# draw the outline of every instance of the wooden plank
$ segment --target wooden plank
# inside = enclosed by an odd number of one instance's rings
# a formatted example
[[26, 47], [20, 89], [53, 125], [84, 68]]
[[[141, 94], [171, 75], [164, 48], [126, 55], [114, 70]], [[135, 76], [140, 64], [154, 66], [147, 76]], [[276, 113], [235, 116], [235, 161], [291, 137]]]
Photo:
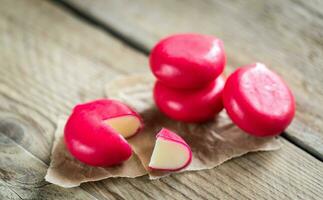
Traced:
[[[0, 90], [0, 113], [1, 119], [0, 129], [5, 142], [10, 143], [10, 147], [0, 148], [12, 164], [8, 164], [7, 160], [1, 155], [0, 169], [6, 174], [17, 171], [18, 175], [14, 175], [9, 182], [16, 188], [18, 184], [17, 194], [29, 197], [40, 190], [36, 188], [44, 183], [43, 178], [50, 149], [55, 122], [57, 115], [63, 113], [67, 114], [73, 105], [78, 102], [102, 96], [103, 84], [120, 73], [130, 73], [147, 70], [147, 58], [125, 46], [111, 37], [83, 23], [59, 8], [44, 1], [28, 0], [30, 1], [4, 1], [0, 8], [0, 42], [4, 48], [0, 48], [1, 67]], [[175, 175], [156, 181], [150, 181], [145, 177], [134, 179], [116, 178], [93, 183], [83, 184], [82, 188], [90, 193], [98, 199], [194, 199], [198, 198], [215, 199], [233, 198], [238, 199], [280, 199], [285, 198], [296, 199], [319, 199], [322, 195], [322, 163], [286, 141], [284, 147], [279, 152], [261, 153], [255, 153], [226, 163], [212, 170]], [[43, 198], [55, 198], [56, 187], [49, 184]], [[22, 147], [15, 147], [11, 141], [14, 141]], [[77, 192], [65, 195], [80, 195], [81, 191]], [[1, 181], [6, 181], [5, 176], [0, 176]], [[10, 191], [4, 195], [14, 195]], [[31, 189], [23, 194], [26, 188]], [[27, 186], [32, 182], [33, 186]]]
[[0, 156], [1, 160], [0, 165], [0, 176], [1, 180], [0, 183], [1, 193], [0, 195], [1, 199], [67, 199], [94, 199], [93, 196], [79, 188], [68, 189], [64, 189], [54, 185], [46, 183], [43, 179], [47, 169], [46, 164], [36, 158], [19, 146], [13, 140], [1, 133], [0, 134]]
[[170, 34], [181, 32], [198, 32], [215, 35], [223, 39], [228, 57], [228, 62], [230, 71], [239, 66], [257, 61], [264, 62], [281, 75], [287, 81], [294, 92], [297, 102], [297, 109], [296, 118], [287, 130], [287, 137], [309, 151], [323, 161], [323, 108], [321, 104], [323, 100], [323, 75], [323, 34], [323, 18], [322, 1], [301, 1], [297, 0], [281, 1], [277, 0], [271, 1], [260, 1], [256, 0], [248, 1], [239, 0], [223, 1], [210, 0], [204, 1], [198, 1], [190, 0], [185, 2], [172, 0], [160, 1], [152, 3], [148, 0], [130, 1], [78, 0], [65, 0], [73, 6], [104, 23], [113, 30], [118, 31], [124, 37], [137, 44], [147, 52], [160, 38]]
[[0, 180], [0, 199], [22, 199], [16, 192], [11, 189], [10, 188], [3, 180]]
[[[1, 76], [0, 90], [1, 106], [1, 127], [7, 135], [21, 142], [23, 146], [32, 146], [32, 141], [36, 142], [38, 146], [31, 147], [30, 151], [45, 162], [49, 163], [48, 157], [53, 137], [55, 125], [58, 115], [69, 113], [73, 105], [79, 102], [103, 96], [102, 86], [110, 79], [123, 72], [139, 72], [146, 69], [146, 58], [126, 47], [121, 43], [103, 33], [85, 25], [72, 17], [63, 14], [61, 10], [42, 1], [15, 2], [5, 1], [0, 8], [1, 16], [0, 23], [1, 43], [0, 58], [2, 62], [0, 70]], [[24, 134], [28, 131], [28, 139]], [[11, 131], [8, 127], [14, 128]]]
[[101, 181], [97, 184], [91, 184], [89, 191], [94, 193], [98, 191], [101, 193], [114, 194], [116, 198], [125, 199], [223, 199], [321, 199], [323, 192], [323, 186], [322, 182], [323, 172], [323, 164], [293, 145], [285, 141], [282, 149], [274, 152], [254, 153], [227, 162], [212, 170], [206, 170], [181, 174], [176, 174], [169, 177], [154, 181], [150, 181], [145, 177], [133, 179], [113, 179]]
[[[72, 107], [78, 102], [96, 98], [103, 96], [103, 85], [110, 79], [121, 73], [139, 72], [146, 68], [146, 58], [131, 50], [122, 43], [107, 35], [101, 31], [95, 30], [70, 16], [54, 6], [45, 1], [3, 1], [0, 7], [0, 56], [1, 62], [0, 67], [0, 132], [12, 139], [22, 147], [45, 163], [49, 164], [49, 156], [58, 115], [69, 113]], [[32, 167], [28, 168], [31, 178], [43, 180], [47, 166], [41, 165], [42, 172], [38, 173], [40, 166], [31, 159], [22, 160], [13, 153], [19, 163], [12, 163], [6, 168], [0, 167], [5, 172], [10, 169], [14, 169], [14, 164], [21, 164], [25, 161], [27, 166], [31, 163]], [[56, 197], [54, 192], [60, 193], [59, 188], [51, 185], [44, 192], [48, 199]], [[1, 189], [1, 195], [10, 198], [14, 192], [4, 185]], [[81, 188], [61, 194], [67, 198], [75, 192], [80, 193], [80, 198], [85, 192]], [[30, 187], [28, 195], [32, 196], [36, 192], [40, 191], [36, 187]], [[19, 182], [19, 176], [12, 177], [12, 182]], [[0, 156], [0, 163], [7, 164], [4, 158]], [[24, 181], [18, 186], [24, 189]], [[25, 191], [19, 189], [19, 195]]]

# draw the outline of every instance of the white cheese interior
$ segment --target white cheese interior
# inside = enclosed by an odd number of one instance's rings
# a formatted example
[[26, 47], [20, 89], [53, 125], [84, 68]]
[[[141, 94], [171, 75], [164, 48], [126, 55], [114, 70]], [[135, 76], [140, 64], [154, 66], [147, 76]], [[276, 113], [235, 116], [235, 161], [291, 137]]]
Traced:
[[136, 132], [140, 126], [140, 121], [137, 117], [129, 115], [125, 116], [122, 116], [105, 120], [106, 123], [117, 132], [125, 138], [129, 137], [136, 133]]
[[170, 140], [166, 140], [162, 138], [158, 138], [156, 141], [149, 165], [149, 167], [160, 169], [176, 169], [181, 167], [185, 165], [189, 158], [189, 153], [185, 146], [179, 143]]

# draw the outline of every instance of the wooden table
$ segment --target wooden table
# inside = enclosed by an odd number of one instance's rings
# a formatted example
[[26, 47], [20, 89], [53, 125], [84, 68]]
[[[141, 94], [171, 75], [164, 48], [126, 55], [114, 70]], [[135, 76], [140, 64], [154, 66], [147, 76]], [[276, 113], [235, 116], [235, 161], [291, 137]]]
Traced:
[[[286, 0], [261, 1], [257, 0], [246, 1], [240, 0], [221, 1], [209, 0], [196, 1], [192, 0], [184, 1], [167, 0], [161, 1], [138, 0], [134, 1], [74, 0], [65, 1], [9, 0], [2, 0], [0, 5], [0, 186], [0, 199], [323, 199], [323, 25], [323, 2], [319, 0], [314, 1]], [[226, 162], [215, 169], [174, 175], [155, 181], [150, 181], [145, 177], [134, 179], [118, 178], [83, 184], [79, 187], [71, 189], [64, 189], [44, 181], [58, 115], [69, 113], [74, 104], [103, 96], [103, 84], [118, 75], [144, 72], [148, 71], [147, 55], [151, 47], [162, 37], [175, 32], [197, 32], [215, 35], [223, 39], [228, 57], [228, 73], [238, 66], [257, 61], [266, 63], [286, 80], [294, 92], [297, 102], [297, 113], [294, 121], [282, 136], [284, 145], [280, 151], [254, 153]]]

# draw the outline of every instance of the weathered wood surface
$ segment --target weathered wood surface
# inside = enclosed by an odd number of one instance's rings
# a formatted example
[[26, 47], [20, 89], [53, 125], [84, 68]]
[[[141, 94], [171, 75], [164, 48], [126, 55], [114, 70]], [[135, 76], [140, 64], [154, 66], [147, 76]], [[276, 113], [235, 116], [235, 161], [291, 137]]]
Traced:
[[61, 188], [52, 184], [47, 183], [43, 178], [46, 175], [47, 165], [22, 148], [14, 141], [1, 132], [0, 137], [0, 156], [1, 160], [0, 165], [0, 171], [1, 179], [0, 183], [1, 193], [0, 195], [4, 197], [3, 199], [54, 199], [89, 199], [94, 197], [80, 188], [66, 189]]
[[147, 71], [147, 58], [109, 35], [81, 21], [59, 7], [46, 1], [28, 0], [30, 1], [2, 1], [0, 8], [0, 75], [0, 197], [4, 199], [10, 198], [15, 199], [23, 198], [30, 199], [128, 199], [233, 199], [320, 199], [323, 195], [323, 164], [308, 154], [287, 141], [281, 150], [275, 152], [255, 153], [230, 161], [212, 170], [174, 175], [157, 181], [150, 181], [145, 177], [134, 179], [119, 178], [84, 184], [80, 188], [70, 189], [63, 189], [47, 183], [43, 179], [48, 162], [57, 116], [61, 114], [67, 114], [75, 103], [103, 96], [103, 84], [119, 74]]
[[[0, 157], [1, 168], [0, 178], [8, 187], [24, 197], [36, 199], [39, 192], [38, 182], [42, 182], [47, 168], [44, 164], [49, 164], [49, 156], [56, 124], [57, 116], [61, 114], [68, 114], [75, 103], [103, 96], [102, 86], [112, 78], [121, 73], [141, 71], [146, 68], [146, 59], [138, 53], [131, 50], [120, 42], [66, 14], [59, 8], [45, 1], [2, 1], [0, 8], [0, 75], [0, 132], [17, 143], [15, 148], [21, 147], [40, 160], [39, 162], [27, 155], [19, 157], [15, 151], [11, 152], [12, 160], [8, 160], [4, 155]], [[42, 192], [50, 198], [60, 199], [79, 198], [86, 199], [85, 195], [81, 196], [80, 188], [76, 190], [64, 190], [57, 187], [54, 191], [52, 186]], [[6, 152], [8, 147], [1, 144], [1, 150]], [[11, 194], [6, 192], [6, 186], [0, 193], [4, 195]], [[23, 189], [28, 186], [29, 194]], [[55, 191], [62, 194], [55, 197]], [[23, 181], [31, 179], [32, 183]], [[0, 142], [5, 143], [2, 136]], [[23, 172], [29, 172], [25, 176]], [[8, 177], [8, 173], [13, 175]], [[20, 180], [22, 176], [26, 177]]]
[[224, 40], [225, 48], [228, 55], [228, 62], [230, 71], [239, 66], [257, 61], [264, 62], [281, 75], [287, 81], [294, 92], [297, 102], [297, 110], [296, 117], [286, 134], [289, 139], [305, 148], [315, 156], [323, 160], [323, 75], [323, 1], [310, 1], [292, 0], [284, 1], [276, 0], [272, 1], [258, 0], [247, 1], [241, 0], [220, 1], [214, 0], [193, 1], [195, 0], [183, 1], [169, 0], [154, 2], [147, 0], [132, 1], [78, 0], [67, 0], [75, 7], [99, 20], [131, 41], [147, 51], [162, 37], [179, 32], [197, 32], [216, 35]]

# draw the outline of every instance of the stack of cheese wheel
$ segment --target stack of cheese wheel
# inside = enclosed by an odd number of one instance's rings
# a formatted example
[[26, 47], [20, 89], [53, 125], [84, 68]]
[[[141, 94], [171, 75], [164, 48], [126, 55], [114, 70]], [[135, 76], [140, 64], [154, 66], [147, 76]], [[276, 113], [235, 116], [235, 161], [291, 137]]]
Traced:
[[226, 59], [222, 41], [212, 36], [196, 34], [181, 34], [168, 37], [160, 41], [153, 49], [150, 56], [150, 66], [153, 73], [157, 79], [154, 89], [154, 99], [157, 106], [164, 114], [173, 119], [185, 122], [203, 122], [214, 118], [216, 114], [220, 112], [224, 106], [228, 114], [234, 123], [243, 130], [248, 133], [255, 136], [271, 136], [280, 134], [291, 122], [295, 112], [295, 100], [290, 90], [284, 81], [275, 73], [270, 70], [262, 63], [257, 63], [244, 66], [239, 68], [233, 73], [226, 80], [222, 74], [225, 66]]
[[222, 96], [222, 92], [224, 87], [225, 79], [222, 73], [224, 69], [226, 60], [222, 41], [215, 37], [207, 35], [195, 34], [181, 34], [177, 35], [173, 35], [162, 40], [154, 47], [150, 55], [150, 64], [151, 70], [157, 79], [154, 88], [154, 99], [157, 106], [164, 114], [173, 119], [185, 122], [203, 122], [211, 119], [223, 109]]

